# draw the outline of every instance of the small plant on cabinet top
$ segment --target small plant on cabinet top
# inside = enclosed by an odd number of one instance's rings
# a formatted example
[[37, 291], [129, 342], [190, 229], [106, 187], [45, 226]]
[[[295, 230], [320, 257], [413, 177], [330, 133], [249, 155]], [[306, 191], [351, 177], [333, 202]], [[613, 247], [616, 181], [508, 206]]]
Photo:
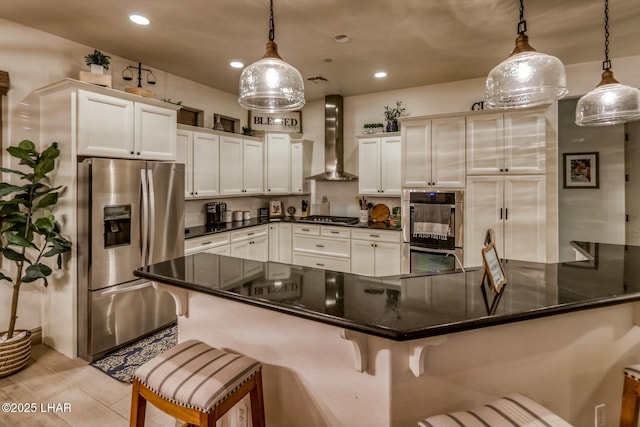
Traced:
[[0, 272], [0, 279], [9, 281], [13, 286], [9, 323], [6, 339], [12, 338], [16, 324], [19, 293], [22, 285], [42, 280], [46, 288], [48, 284], [47, 277], [52, 274], [52, 269], [42, 262], [44, 257], [57, 257], [57, 267], [62, 268], [62, 254], [71, 252], [72, 242], [61, 234], [61, 230], [51, 210], [57, 203], [63, 187], [50, 187], [48, 174], [55, 169], [55, 160], [60, 153], [55, 142], [40, 153], [33, 142], [24, 139], [18, 146], [11, 146], [7, 150], [11, 156], [19, 160], [23, 170], [0, 168], [1, 172], [13, 174], [16, 178], [13, 182], [0, 182], [0, 250], [5, 259], [15, 263], [14, 279]]
[[85, 56], [85, 63], [89, 66], [93, 64], [103, 66], [105, 70], [109, 69], [110, 60], [110, 56], [105, 55], [98, 50], [94, 50], [94, 53]]
[[402, 107], [402, 101], [396, 101], [396, 108], [390, 107], [388, 105], [384, 106], [384, 114], [385, 118], [388, 122], [392, 122], [405, 115], [406, 111], [406, 107]]

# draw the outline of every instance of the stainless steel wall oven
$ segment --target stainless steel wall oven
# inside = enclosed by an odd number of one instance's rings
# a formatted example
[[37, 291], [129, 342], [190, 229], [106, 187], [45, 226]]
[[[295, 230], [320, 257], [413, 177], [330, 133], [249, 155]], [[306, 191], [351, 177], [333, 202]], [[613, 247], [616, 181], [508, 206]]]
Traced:
[[406, 189], [402, 191], [403, 254], [403, 273], [419, 273], [463, 270], [463, 206], [464, 192], [451, 190], [417, 189]]

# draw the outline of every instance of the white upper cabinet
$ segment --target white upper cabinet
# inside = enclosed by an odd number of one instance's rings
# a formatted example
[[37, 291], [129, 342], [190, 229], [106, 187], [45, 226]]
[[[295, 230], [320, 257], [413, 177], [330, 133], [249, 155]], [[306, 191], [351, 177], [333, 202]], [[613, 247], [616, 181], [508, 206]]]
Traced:
[[291, 194], [310, 194], [310, 181], [305, 179], [307, 177], [311, 174], [312, 158], [313, 142], [309, 140], [292, 140], [291, 145]]
[[185, 199], [192, 198], [194, 197], [193, 182], [193, 136], [194, 132], [181, 129], [176, 130], [176, 140], [177, 150], [176, 161], [185, 165]]
[[471, 175], [504, 174], [541, 174], [545, 172], [546, 127], [544, 113], [540, 111], [529, 111], [527, 112], [485, 114], [467, 117], [467, 173]]
[[135, 101], [134, 106], [135, 115], [134, 116], [135, 129], [134, 134], [134, 142], [135, 154], [137, 158], [171, 161], [176, 160], [176, 142], [175, 138], [177, 122], [176, 111], [136, 102]]
[[243, 179], [245, 194], [262, 194], [264, 191], [264, 162], [263, 158], [264, 154], [264, 147], [262, 142], [250, 140], [243, 140]]
[[202, 198], [213, 197], [219, 195], [219, 136], [215, 134], [178, 129], [177, 132], [177, 161], [185, 164], [185, 198]]
[[400, 153], [401, 137], [397, 136], [377, 137], [363, 137], [359, 138], [359, 154], [358, 182], [360, 194], [370, 194], [395, 196], [400, 195], [401, 191], [400, 183], [401, 171]]
[[288, 134], [268, 134], [266, 142], [267, 146], [267, 173], [266, 194], [289, 194], [291, 191], [291, 182], [292, 148], [290, 138]]
[[78, 105], [78, 155], [118, 158], [133, 158], [172, 161], [176, 160], [176, 113], [174, 109], [147, 104], [142, 101], [135, 101], [88, 90], [81, 89], [77, 90]]
[[453, 188], [465, 186], [465, 117], [450, 117], [448, 118], [426, 119], [403, 121], [402, 126], [402, 187], [420, 187], [435, 186]]
[[264, 193], [264, 149], [262, 141], [244, 139], [225, 135], [220, 137], [220, 195], [237, 195], [260, 194]]
[[78, 90], [78, 154], [83, 155], [89, 155], [107, 157], [130, 158], [134, 156], [134, 105], [133, 101], [117, 98], [99, 93], [95, 93], [84, 90]]

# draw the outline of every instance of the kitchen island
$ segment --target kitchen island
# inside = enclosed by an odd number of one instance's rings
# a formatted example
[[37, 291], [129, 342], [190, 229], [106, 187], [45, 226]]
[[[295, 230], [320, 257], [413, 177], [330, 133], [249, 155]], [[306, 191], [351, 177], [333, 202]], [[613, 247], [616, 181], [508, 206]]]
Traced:
[[581, 243], [578, 248], [593, 259], [558, 264], [504, 263], [508, 283], [494, 315], [489, 315], [480, 286], [482, 270], [438, 275], [374, 278], [269, 262], [265, 263], [202, 253], [141, 268], [135, 274], [162, 284], [179, 300], [179, 340], [197, 338], [215, 346], [249, 355], [265, 363], [265, 400], [268, 425], [416, 426], [417, 420], [436, 413], [471, 407], [514, 391], [527, 395], [576, 425], [590, 424], [594, 404], [610, 403], [609, 422], [616, 419], [622, 380], [621, 367], [639, 359], [640, 333], [634, 326], [640, 293], [640, 247]]

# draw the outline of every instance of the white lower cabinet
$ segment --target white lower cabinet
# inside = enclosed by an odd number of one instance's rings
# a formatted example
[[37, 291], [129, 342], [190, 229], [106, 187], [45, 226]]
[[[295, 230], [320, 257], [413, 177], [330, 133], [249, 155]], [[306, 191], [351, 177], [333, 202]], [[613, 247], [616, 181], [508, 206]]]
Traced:
[[236, 257], [265, 262], [269, 260], [268, 225], [253, 227], [230, 232], [231, 246], [231, 256]]
[[229, 245], [230, 241], [230, 232], [225, 232], [197, 237], [185, 240], [185, 255], [189, 255], [200, 252], [212, 253], [222, 255], [230, 255], [230, 249]]
[[351, 232], [351, 273], [363, 275], [376, 276], [383, 276], [396, 275], [401, 273], [401, 246], [400, 241], [401, 233], [397, 231], [389, 231], [365, 229], [353, 229]]
[[290, 264], [292, 259], [292, 225], [288, 223], [273, 223], [269, 225], [269, 261]]
[[293, 242], [293, 253], [292, 260], [293, 264], [343, 272], [350, 272], [350, 229], [345, 227], [339, 227], [295, 224], [292, 226]]
[[494, 229], [497, 250], [500, 257], [515, 260], [546, 263], [546, 196], [544, 175], [524, 175], [522, 176], [480, 176], [468, 177], [465, 198], [465, 226], [464, 261], [465, 267], [482, 266], [481, 250], [484, 245], [487, 229]]

